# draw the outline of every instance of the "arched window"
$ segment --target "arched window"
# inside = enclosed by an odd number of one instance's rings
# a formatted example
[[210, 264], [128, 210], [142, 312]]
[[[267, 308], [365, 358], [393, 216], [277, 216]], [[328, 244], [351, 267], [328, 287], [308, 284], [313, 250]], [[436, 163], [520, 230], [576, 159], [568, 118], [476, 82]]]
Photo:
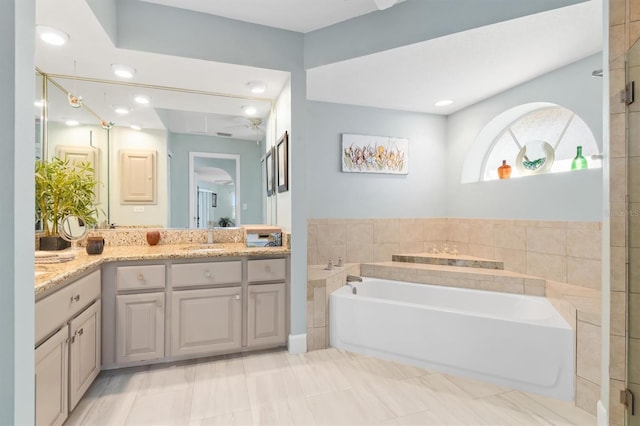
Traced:
[[578, 145], [582, 147], [582, 154], [587, 160], [588, 168], [601, 168], [601, 161], [598, 146], [588, 125], [573, 111], [558, 105], [547, 103], [525, 104], [504, 112], [492, 120], [480, 133], [468, 155], [463, 172], [463, 182], [498, 180], [497, 170], [504, 160], [512, 166], [511, 179], [532, 173], [523, 165], [522, 158], [533, 161], [539, 158], [547, 161], [546, 166], [537, 171], [548, 173], [571, 171], [571, 163], [576, 154]]

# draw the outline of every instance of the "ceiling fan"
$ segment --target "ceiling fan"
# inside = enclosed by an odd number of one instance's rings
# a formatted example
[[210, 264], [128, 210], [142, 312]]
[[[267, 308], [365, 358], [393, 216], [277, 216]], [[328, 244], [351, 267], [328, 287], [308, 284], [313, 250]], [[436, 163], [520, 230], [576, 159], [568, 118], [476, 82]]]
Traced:
[[241, 128], [242, 129], [249, 129], [255, 131], [256, 141], [258, 143], [260, 142], [261, 138], [265, 135], [265, 131], [262, 125], [263, 121], [262, 118], [254, 117], [239, 117], [235, 120], [244, 122], [244, 124], [226, 127], [225, 132], [235, 129]]

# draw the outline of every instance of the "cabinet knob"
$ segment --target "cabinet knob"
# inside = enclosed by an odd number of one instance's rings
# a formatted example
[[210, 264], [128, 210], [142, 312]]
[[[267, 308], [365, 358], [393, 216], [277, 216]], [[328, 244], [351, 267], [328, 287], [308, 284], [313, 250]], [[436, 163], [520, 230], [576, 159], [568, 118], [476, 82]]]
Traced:
[[144, 281], [144, 277], [143, 274], [138, 274], [137, 276], [137, 280], [140, 281]]
[[77, 330], [77, 334], [81, 336], [83, 335], [83, 328], [81, 328]]
[[77, 295], [71, 296], [71, 302], [78, 302], [80, 300], [80, 296], [78, 293]]
[[204, 274], [205, 277], [207, 278], [211, 278], [212, 274], [209, 271], [205, 271]]
[[235, 295], [235, 300], [240, 300], [240, 295], [238, 294]]

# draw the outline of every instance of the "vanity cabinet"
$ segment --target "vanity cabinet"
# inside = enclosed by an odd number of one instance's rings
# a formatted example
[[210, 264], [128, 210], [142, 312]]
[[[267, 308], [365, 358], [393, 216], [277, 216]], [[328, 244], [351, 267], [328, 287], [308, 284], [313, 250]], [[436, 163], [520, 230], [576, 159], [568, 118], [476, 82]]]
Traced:
[[240, 286], [233, 287], [176, 291], [172, 293], [171, 340], [171, 351], [173, 356], [189, 355], [239, 350], [241, 348], [242, 300], [242, 290]]
[[165, 265], [133, 265], [131, 266], [117, 266], [116, 271], [116, 286], [118, 293], [115, 297], [116, 301], [115, 360], [117, 364], [127, 364], [136, 362], [163, 359], [165, 352], [165, 292]]
[[248, 260], [248, 301], [247, 324], [247, 347], [258, 347], [273, 346], [286, 343], [286, 280], [287, 276], [286, 259], [282, 258], [271, 259]]
[[101, 368], [101, 283], [100, 271], [97, 270], [63, 287], [59, 290], [37, 301], [35, 307], [35, 391], [36, 397], [35, 416], [36, 424], [58, 425], [64, 422], [71, 411], [99, 373]]

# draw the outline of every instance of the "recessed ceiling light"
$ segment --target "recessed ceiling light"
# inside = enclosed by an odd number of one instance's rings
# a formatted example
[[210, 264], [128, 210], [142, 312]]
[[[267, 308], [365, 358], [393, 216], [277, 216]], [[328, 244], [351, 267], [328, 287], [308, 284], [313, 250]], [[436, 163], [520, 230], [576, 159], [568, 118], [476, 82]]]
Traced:
[[37, 25], [36, 28], [36, 32], [41, 40], [42, 40], [48, 44], [56, 46], [60, 46], [65, 45], [69, 38], [69, 35], [57, 29], [50, 27]]
[[131, 124], [130, 127], [131, 129], [139, 131], [142, 129], [142, 126], [138, 124]]
[[135, 75], [136, 71], [134, 68], [128, 65], [122, 64], [112, 64], [112, 69], [115, 75], [119, 77], [129, 79], [133, 77]]
[[251, 116], [256, 114], [257, 112], [257, 111], [256, 107], [250, 105], [248, 106], [243, 106], [242, 109], [246, 115], [250, 115]]
[[443, 100], [441, 100], [436, 102], [434, 105], [434, 106], [439, 107], [448, 106], [452, 104], [453, 104], [453, 100], [447, 99]]
[[115, 108], [115, 112], [118, 114], [125, 115], [129, 113], [129, 109], [126, 107], [122, 106], [118, 106], [116, 107]]
[[80, 123], [76, 120], [71, 119], [67, 120], [66, 119], [65, 124], [68, 126], [78, 126], [79, 124]]
[[139, 94], [134, 96], [134, 101], [139, 104], [144, 105], [148, 105], [150, 102], [150, 98], [148, 95], [140, 94]]
[[247, 83], [252, 93], [257, 94], [263, 93], [266, 91], [267, 85], [265, 82], [259, 81], [252, 81], [248, 83]]

